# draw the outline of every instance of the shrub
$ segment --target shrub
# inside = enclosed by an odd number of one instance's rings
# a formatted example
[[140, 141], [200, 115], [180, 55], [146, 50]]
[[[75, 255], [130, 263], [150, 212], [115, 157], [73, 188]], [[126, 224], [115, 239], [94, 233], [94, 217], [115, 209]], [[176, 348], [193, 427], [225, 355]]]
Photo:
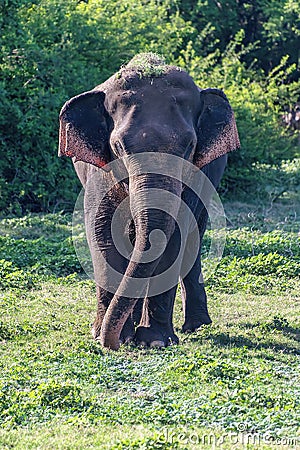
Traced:
[[17, 267], [11, 262], [4, 259], [0, 259], [0, 287], [3, 289], [16, 289], [20, 290], [32, 288], [32, 287], [36, 286], [37, 278], [33, 274], [25, 272]]

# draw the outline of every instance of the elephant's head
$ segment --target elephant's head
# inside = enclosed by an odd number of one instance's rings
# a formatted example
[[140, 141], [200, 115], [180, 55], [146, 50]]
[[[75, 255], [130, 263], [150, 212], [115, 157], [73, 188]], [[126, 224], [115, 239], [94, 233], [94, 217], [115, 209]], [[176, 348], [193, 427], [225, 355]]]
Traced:
[[[233, 113], [225, 94], [218, 89], [199, 89], [189, 75], [180, 68], [166, 65], [161, 59], [146, 54], [135, 58], [126, 66], [101, 85], [90, 91], [74, 97], [63, 106], [60, 116], [60, 141], [59, 154], [73, 157], [73, 161], [83, 161], [106, 170], [106, 165], [115, 158], [125, 157], [125, 165], [129, 175], [129, 197], [132, 208], [141, 201], [145, 202], [145, 193], [148, 188], [163, 188], [180, 198], [182, 186], [178, 179], [150, 174], [136, 162], [135, 155], [142, 152], [150, 152], [159, 166], [161, 153], [168, 153], [190, 161], [200, 168], [217, 158], [239, 147], [239, 141]], [[139, 255], [148, 250], [151, 245], [149, 238], [152, 231], [161, 228], [168, 241], [174, 229], [174, 217], [178, 208], [178, 201], [169, 206], [175, 214], [164, 214], [150, 206], [141, 208], [134, 218], [136, 233], [135, 256], [129, 263], [123, 280], [106, 314], [102, 327], [101, 338], [103, 345], [116, 349], [119, 345], [119, 335], [123, 325], [135, 303], [135, 299], [129, 299], [124, 294], [130, 277], [150, 278], [157, 264], [157, 260], [147, 263], [139, 261]]]

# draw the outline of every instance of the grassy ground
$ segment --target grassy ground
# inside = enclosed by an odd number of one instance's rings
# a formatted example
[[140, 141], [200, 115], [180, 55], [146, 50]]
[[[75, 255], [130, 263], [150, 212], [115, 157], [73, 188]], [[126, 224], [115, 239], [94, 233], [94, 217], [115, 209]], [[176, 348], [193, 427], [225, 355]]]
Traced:
[[[261, 206], [235, 203], [225, 205], [229, 228], [224, 256], [215, 274], [208, 281], [209, 305], [214, 324], [191, 335], [179, 334], [181, 344], [161, 350], [123, 348], [117, 353], [102, 350], [90, 337], [90, 327], [95, 311], [94, 283], [83, 278], [70, 239], [70, 217], [61, 215], [29, 216], [18, 219], [3, 219], [0, 223], [1, 294], [0, 301], [0, 342], [1, 360], [0, 383], [0, 449], [121, 449], [282, 448], [300, 448], [300, 381], [299, 377], [300, 333], [300, 289], [299, 202], [292, 198]], [[175, 314], [175, 324], [179, 331], [182, 322], [179, 294]]]

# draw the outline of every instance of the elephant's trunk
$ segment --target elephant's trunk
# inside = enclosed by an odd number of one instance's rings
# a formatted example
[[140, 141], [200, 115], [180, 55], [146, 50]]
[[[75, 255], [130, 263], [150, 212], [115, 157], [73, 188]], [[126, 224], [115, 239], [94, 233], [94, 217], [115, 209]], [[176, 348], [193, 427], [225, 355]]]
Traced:
[[101, 330], [100, 341], [103, 346], [116, 350], [120, 347], [119, 338], [124, 324], [134, 307], [138, 299], [146, 297], [149, 282], [159, 262], [161, 256], [175, 228], [175, 223], [180, 204], [180, 199], [182, 186], [181, 181], [164, 175], [137, 173], [129, 170], [129, 193], [131, 213], [134, 219], [136, 234], [136, 240], [129, 264], [119, 287], [113, 298], [104, 318]]

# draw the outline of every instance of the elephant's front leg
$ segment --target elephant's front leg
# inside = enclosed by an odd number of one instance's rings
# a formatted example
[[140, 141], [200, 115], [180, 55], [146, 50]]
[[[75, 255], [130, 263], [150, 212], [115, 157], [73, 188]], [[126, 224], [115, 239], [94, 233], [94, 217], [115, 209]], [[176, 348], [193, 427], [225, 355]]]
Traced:
[[[94, 339], [98, 339], [101, 333], [102, 324], [107, 310], [125, 272], [129, 261], [130, 260], [120, 252], [115, 244], [112, 229], [112, 221], [116, 210], [124, 196], [112, 195], [105, 197], [99, 206], [95, 200], [97, 192], [91, 191], [90, 202], [86, 205], [85, 218], [88, 241], [94, 269], [94, 276], [96, 284], [97, 306], [97, 311], [96, 318], [92, 327], [92, 334]], [[132, 249], [128, 248], [128, 236], [129, 232], [126, 220], [120, 217], [116, 225], [114, 231], [118, 238], [120, 244], [122, 241], [124, 248], [127, 248], [128, 255]], [[122, 343], [128, 342], [133, 340], [135, 329], [134, 331], [133, 317], [130, 315], [124, 325], [120, 337]]]
[[93, 338], [96, 339], [100, 336], [101, 328], [104, 317], [107, 309], [113, 296], [110, 292], [104, 289], [100, 286], [96, 285], [97, 310], [96, 317], [96, 318], [92, 326], [92, 330], [91, 330]]
[[[182, 329], [183, 332], [192, 332], [204, 325], [212, 323], [207, 307], [207, 298], [202, 275], [201, 260], [201, 245], [207, 222], [207, 213], [205, 208], [203, 208], [202, 213], [199, 219], [198, 224], [199, 229], [200, 245], [196, 259], [190, 271], [184, 276], [180, 280], [182, 296], [182, 300], [184, 316], [184, 323]], [[195, 237], [194, 234], [198, 232], [197, 228], [189, 236], [187, 242], [184, 255], [182, 267], [183, 273], [186, 264], [193, 258]]]
[[[105, 262], [105, 267], [103, 267], [103, 261], [101, 257], [101, 262], [98, 254], [93, 254], [93, 263], [95, 267], [95, 277], [96, 283], [101, 280], [101, 285], [96, 284], [97, 308], [96, 318], [92, 327], [92, 335], [94, 339], [98, 339], [100, 335], [103, 320], [106, 312], [114, 295], [114, 293], [104, 287], [111, 284], [109, 279], [104, 277], [108, 267], [112, 267], [122, 275], [123, 275], [126, 269], [127, 263], [126, 259], [122, 258], [113, 246], [110, 251], [106, 250], [102, 252]], [[120, 341], [124, 343], [132, 342], [135, 332], [133, 315], [130, 315], [124, 325], [120, 337]], [[114, 291], [113, 286], [111, 286], [111, 290]], [[98, 273], [101, 272], [101, 275]]]
[[172, 319], [174, 303], [177, 285], [168, 291], [158, 295], [145, 298], [141, 321], [136, 331], [135, 338], [136, 343], [139, 345], [154, 347], [165, 347], [172, 344], [178, 344], [179, 340], [174, 331]]
[[[156, 269], [153, 275], [149, 281], [149, 293], [154, 290], [159, 294], [146, 297], [143, 307], [141, 320], [136, 332], [135, 339], [137, 344], [153, 347], [165, 347], [171, 344], [178, 344], [179, 340], [174, 331], [173, 322], [173, 311], [179, 275], [180, 265], [180, 255], [178, 259], [180, 245], [179, 230], [176, 228]], [[171, 272], [165, 279], [163, 274], [172, 266]], [[171, 286], [167, 289], [166, 282]]]

